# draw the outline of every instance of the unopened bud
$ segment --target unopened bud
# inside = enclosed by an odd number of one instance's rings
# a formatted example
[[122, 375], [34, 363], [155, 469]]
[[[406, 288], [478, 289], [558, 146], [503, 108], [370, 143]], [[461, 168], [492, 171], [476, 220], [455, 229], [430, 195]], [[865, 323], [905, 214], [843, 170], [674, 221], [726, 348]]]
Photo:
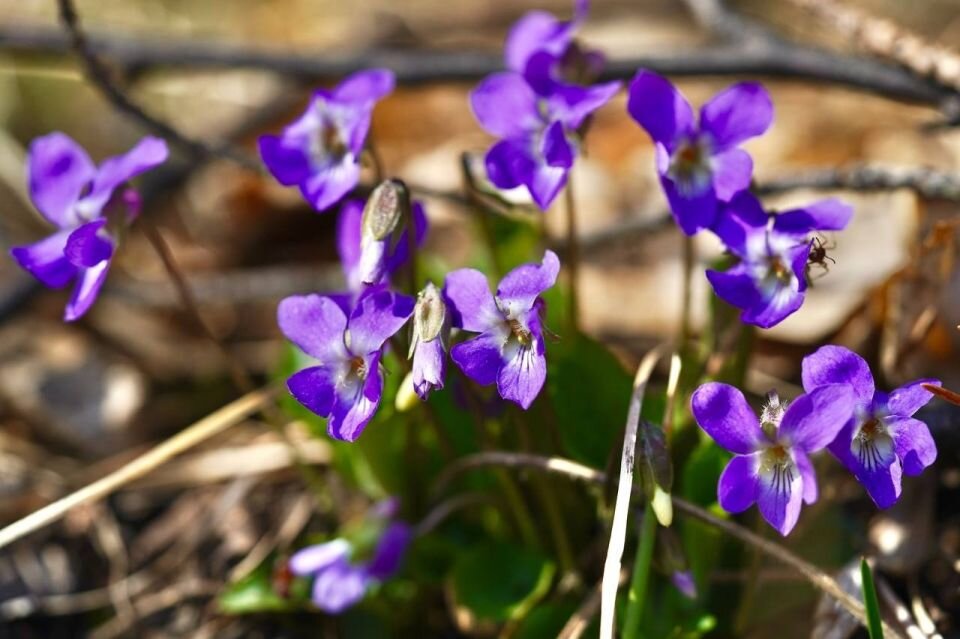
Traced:
[[367, 201], [362, 214], [361, 231], [364, 240], [385, 241], [396, 228], [403, 217], [409, 219], [411, 207], [409, 192], [406, 186], [401, 180], [391, 179], [383, 182], [374, 189]]
[[660, 523], [667, 527], [672, 520], [672, 505], [669, 494], [673, 479], [673, 469], [663, 430], [657, 426], [645, 420], [641, 420], [638, 431], [637, 454], [637, 464], [641, 485], [647, 499], [651, 501]]
[[418, 295], [413, 317], [414, 341], [429, 342], [439, 337], [446, 323], [447, 310], [439, 289], [433, 283], [428, 283]]

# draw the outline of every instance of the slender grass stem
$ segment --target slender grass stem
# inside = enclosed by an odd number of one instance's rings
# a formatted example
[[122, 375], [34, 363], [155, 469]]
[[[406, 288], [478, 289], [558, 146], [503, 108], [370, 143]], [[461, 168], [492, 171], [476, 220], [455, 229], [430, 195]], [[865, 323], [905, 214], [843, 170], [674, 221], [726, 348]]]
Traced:
[[692, 298], [693, 276], [696, 257], [693, 237], [684, 235], [683, 242], [683, 272], [681, 321], [679, 351], [684, 355], [688, 354], [692, 336]]
[[573, 172], [571, 171], [564, 189], [567, 230], [567, 264], [569, 276], [569, 318], [570, 326], [573, 332], [578, 332], [580, 327], [579, 304], [579, 285], [580, 255], [577, 216], [573, 186], [572, 182]]
[[639, 634], [639, 626], [646, 600], [647, 585], [649, 581], [657, 527], [657, 522], [652, 505], [649, 501], [644, 510], [642, 524], [639, 535], [639, 543], [628, 593], [628, 603], [622, 633], [623, 639], [635, 639]]

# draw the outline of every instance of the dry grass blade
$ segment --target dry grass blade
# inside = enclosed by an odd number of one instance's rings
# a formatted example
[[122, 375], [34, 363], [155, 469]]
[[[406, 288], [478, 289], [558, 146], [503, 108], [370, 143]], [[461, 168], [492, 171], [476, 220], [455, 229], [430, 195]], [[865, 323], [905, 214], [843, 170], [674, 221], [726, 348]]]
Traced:
[[236, 424], [261, 408], [274, 398], [277, 388], [268, 387], [247, 394], [197, 422], [115, 471], [69, 495], [42, 508], [0, 530], [0, 549], [5, 546], [59, 519], [75, 507], [100, 500], [126, 484], [145, 475], [175, 456]]
[[662, 345], [649, 352], [640, 363], [634, 381], [625, 430], [619, 477], [609, 544], [601, 584], [601, 614], [600, 635], [601, 639], [610, 639], [614, 637], [616, 595], [620, 582], [621, 562], [626, 538], [630, 500], [632, 491], [638, 428], [643, 399], [647, 384], [657, 362], [667, 348]]

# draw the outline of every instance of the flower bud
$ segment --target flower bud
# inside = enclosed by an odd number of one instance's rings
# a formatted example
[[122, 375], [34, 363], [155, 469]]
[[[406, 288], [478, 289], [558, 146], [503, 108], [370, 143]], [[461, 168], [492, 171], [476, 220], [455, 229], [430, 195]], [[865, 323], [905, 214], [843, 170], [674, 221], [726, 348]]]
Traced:
[[640, 482], [647, 499], [651, 501], [659, 522], [666, 527], [672, 522], [672, 504], [669, 494], [673, 478], [673, 469], [663, 430], [646, 420], [641, 419], [638, 431], [637, 454], [637, 463]]
[[395, 399], [395, 408], [400, 413], [406, 412], [413, 409], [419, 403], [419, 399], [414, 389], [413, 378], [413, 373], [411, 370], [404, 378], [399, 385]]
[[440, 292], [434, 284], [428, 283], [418, 295], [413, 317], [413, 338], [410, 353], [408, 357], [412, 357], [415, 346], [420, 342], [429, 342], [439, 337], [447, 322], [447, 309]]
[[361, 226], [363, 240], [383, 241], [387, 239], [397, 227], [402, 218], [409, 219], [411, 207], [409, 192], [405, 184], [397, 179], [391, 179], [383, 182], [375, 188], [368, 199], [363, 211]]

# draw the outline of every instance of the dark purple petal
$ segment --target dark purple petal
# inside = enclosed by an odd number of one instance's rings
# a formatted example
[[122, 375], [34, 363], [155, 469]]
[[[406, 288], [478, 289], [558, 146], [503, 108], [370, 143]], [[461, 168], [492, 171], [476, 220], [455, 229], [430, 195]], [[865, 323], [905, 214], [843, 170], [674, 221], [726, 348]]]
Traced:
[[808, 456], [802, 450], [794, 449], [793, 453], [802, 482], [802, 492], [803, 502], [809, 505], [815, 503], [818, 498], [818, 488], [814, 466]]
[[674, 217], [683, 232], [687, 235], [693, 235], [705, 228], [709, 228], [714, 225], [718, 206], [716, 195], [712, 183], [707, 185], [700, 191], [688, 192], [681, 189], [673, 180], [666, 176], [661, 176], [661, 183]]
[[550, 116], [560, 121], [567, 129], [574, 130], [578, 129], [591, 114], [611, 100], [619, 91], [622, 85], [619, 81], [615, 81], [590, 86], [560, 85], [556, 88], [548, 100]]
[[312, 576], [335, 562], [348, 558], [351, 548], [350, 543], [343, 539], [335, 539], [328, 542], [306, 547], [293, 554], [289, 559], [288, 566], [294, 575], [307, 577]]
[[364, 106], [349, 105], [339, 121], [339, 134], [345, 142], [349, 151], [355, 158], [361, 156], [370, 128], [373, 111], [372, 105]]
[[693, 112], [689, 104], [668, 80], [657, 74], [647, 70], [640, 70], [629, 85], [628, 92], [628, 110], [631, 116], [644, 128], [654, 141], [664, 145], [671, 154], [679, 141], [692, 135], [694, 129]]
[[328, 424], [328, 434], [335, 439], [351, 442], [356, 441], [376, 412], [382, 396], [383, 381], [380, 369], [380, 354], [376, 353], [365, 362], [367, 374], [358, 393], [351, 389], [337, 388]]
[[501, 138], [514, 138], [523, 137], [539, 127], [540, 119], [537, 108], [537, 96], [520, 73], [502, 72], [487, 76], [470, 94], [470, 104], [475, 116], [480, 124], [488, 133]]
[[741, 263], [724, 272], [706, 270], [706, 276], [717, 296], [733, 306], [743, 309], [749, 308], [757, 304], [761, 296], [756, 283], [746, 267]]
[[853, 417], [856, 404], [856, 400], [852, 387], [848, 384], [827, 384], [797, 398], [789, 404], [780, 424], [780, 435], [796, 448], [811, 453], [821, 450], [833, 441], [844, 427]]
[[505, 331], [485, 333], [452, 347], [450, 353], [452, 359], [470, 379], [481, 385], [488, 385], [497, 381], [499, 371], [504, 362], [502, 347], [506, 338]]
[[302, 140], [272, 135], [262, 135], [258, 140], [258, 146], [261, 157], [266, 167], [277, 181], [286, 186], [293, 186], [305, 182], [312, 172], [310, 159], [307, 154]]
[[371, 69], [357, 72], [344, 79], [332, 92], [334, 98], [340, 102], [355, 103], [365, 103], [374, 102], [381, 99], [393, 91], [395, 83], [395, 76], [393, 72], [387, 69]]
[[74, 230], [70, 235], [64, 248], [64, 255], [74, 265], [81, 268], [92, 267], [111, 257], [114, 249], [113, 242], [108, 238], [102, 236], [100, 232], [106, 225], [107, 219], [99, 219], [81, 226]]
[[898, 418], [887, 420], [886, 424], [893, 438], [896, 453], [902, 462], [903, 472], [912, 476], [921, 474], [925, 468], [933, 464], [937, 457], [937, 448], [926, 424], [913, 418]]
[[92, 267], [78, 270], [77, 280], [71, 297], [66, 306], [64, 317], [65, 321], [74, 321], [86, 313], [94, 302], [105, 280], [111, 261], [107, 259]]
[[345, 559], [331, 565], [317, 575], [313, 585], [311, 599], [318, 608], [330, 614], [338, 614], [358, 603], [364, 598], [369, 584], [369, 578], [363, 569], [349, 564]]
[[925, 405], [933, 398], [933, 394], [923, 388], [924, 384], [936, 386], [941, 386], [941, 381], [933, 379], [921, 379], [900, 387], [891, 392], [886, 403], [887, 410], [893, 415], [905, 417], [909, 417]]
[[896, 458], [892, 441], [888, 451], [885, 446], [880, 453], [880, 462], [869, 468], [864, 466], [853, 451], [853, 441], [854, 425], [852, 424], [843, 430], [839, 436], [828, 446], [828, 450], [849, 470], [864, 487], [877, 506], [881, 508], [887, 508], [896, 502], [901, 492], [901, 481], [902, 471], [900, 462]]
[[347, 359], [348, 354], [344, 344], [344, 335], [347, 325], [347, 319], [339, 305], [333, 300], [327, 297], [315, 294], [299, 296], [291, 296], [282, 300], [278, 306], [277, 319], [281, 332], [304, 352], [325, 364], [334, 365]]
[[795, 468], [792, 472], [771, 470], [765, 473], [761, 472], [759, 478], [760, 491], [756, 500], [760, 511], [765, 520], [785, 537], [792, 530], [798, 519], [803, 499], [803, 484], [800, 472]]
[[469, 331], [482, 332], [495, 325], [504, 323], [505, 319], [498, 309], [485, 275], [474, 269], [460, 269], [447, 274], [444, 286], [444, 294], [451, 312], [453, 326]]
[[715, 96], [702, 107], [700, 120], [701, 130], [710, 134], [716, 152], [723, 152], [753, 137], [763, 134], [773, 122], [773, 105], [768, 93], [761, 85], [754, 83], [740, 83], [730, 87]]
[[387, 290], [383, 290], [365, 296], [359, 301], [348, 322], [350, 352], [356, 355], [364, 355], [378, 351], [386, 341], [400, 330], [413, 313], [415, 300], [411, 297]]
[[493, 145], [485, 156], [485, 166], [488, 178], [497, 187], [503, 189], [511, 189], [531, 182], [536, 168], [536, 163], [523, 143], [517, 140], [503, 140]]
[[555, 284], [560, 268], [559, 260], [554, 252], [547, 250], [540, 264], [523, 264], [515, 268], [505, 275], [497, 289], [496, 297], [502, 310], [511, 318], [518, 318], [532, 308], [537, 297]]
[[796, 288], [778, 285], [776, 289], [767, 297], [759, 297], [757, 303], [743, 312], [741, 316], [741, 321], [766, 329], [778, 324], [801, 307], [804, 299], [804, 294]]
[[431, 390], [443, 388], [444, 382], [446, 357], [442, 339], [438, 337], [428, 342], [419, 342], [414, 352], [412, 364], [412, 381], [415, 392], [421, 399], [426, 400]]
[[329, 167], [325, 170], [310, 176], [300, 184], [301, 192], [310, 204], [318, 211], [323, 211], [335, 204], [355, 187], [358, 182], [361, 168], [354, 158], [347, 156], [342, 161]]
[[504, 50], [507, 69], [520, 73], [524, 71], [530, 58], [540, 50], [556, 55], [561, 54], [571, 41], [574, 24], [562, 22], [550, 13], [539, 11], [533, 11], [528, 13], [515, 23], [507, 35]]
[[65, 257], [64, 252], [71, 230], [67, 229], [53, 234], [33, 244], [15, 247], [11, 249], [10, 253], [13, 259], [25, 270], [46, 286], [52, 288], [59, 288], [64, 286], [76, 276], [77, 268]]
[[853, 387], [858, 404], [865, 405], [872, 400], [875, 389], [873, 376], [866, 361], [854, 352], [841, 346], [826, 345], [804, 358], [802, 362], [802, 381], [804, 389], [808, 392], [822, 385], [847, 383]]
[[721, 475], [718, 482], [718, 502], [725, 511], [734, 514], [745, 511], [756, 502], [760, 489], [756, 470], [759, 462], [757, 458], [758, 452], [750, 455], [737, 455], [730, 460]]
[[289, 377], [287, 381], [287, 387], [293, 397], [304, 406], [316, 414], [325, 417], [330, 415], [333, 407], [335, 396], [336, 373], [334, 369], [324, 366], [317, 366], [301, 370]]
[[807, 234], [819, 230], [825, 231], [842, 230], [847, 226], [853, 214], [853, 207], [835, 198], [832, 198], [816, 202], [806, 207], [788, 210], [776, 215], [774, 226], [775, 230], [785, 233]]
[[48, 221], [60, 228], [71, 228], [80, 222], [74, 207], [84, 188], [88, 186], [95, 176], [95, 166], [83, 148], [64, 133], [55, 132], [32, 140], [28, 151], [27, 168], [29, 190], [32, 201]]
[[558, 168], [568, 168], [573, 165], [574, 155], [574, 150], [568, 141], [564, 132], [563, 126], [558, 122], [554, 122], [545, 130], [542, 140], [541, 154], [547, 165]]
[[401, 522], [393, 522], [387, 526], [378, 543], [375, 553], [366, 567], [366, 571], [369, 576], [379, 581], [383, 581], [391, 577], [398, 571], [405, 552], [413, 537], [413, 533], [409, 525]]
[[132, 148], [124, 154], [106, 159], [97, 170], [89, 195], [83, 198], [84, 206], [99, 212], [109, 202], [115, 189], [137, 176], [165, 162], [169, 154], [166, 143], [160, 138], [149, 136], [142, 139]]
[[497, 375], [497, 381], [498, 391], [502, 398], [515, 402], [524, 409], [528, 409], [543, 387], [546, 377], [546, 359], [544, 355], [544, 345], [542, 337], [538, 337], [529, 347], [521, 348], [518, 344], [512, 343], [508, 345], [503, 354], [503, 363]]
[[714, 382], [710, 382], [702, 385], [695, 391], [691, 399], [692, 413], [700, 427], [722, 447], [732, 452], [743, 455], [753, 453], [764, 438], [757, 416], [748, 404], [742, 392], [730, 385]]
[[734, 148], [713, 157], [712, 161], [713, 167], [713, 182], [717, 197], [721, 200], [728, 201], [738, 193], [750, 187], [753, 169], [753, 163], [750, 155], [741, 149]]

